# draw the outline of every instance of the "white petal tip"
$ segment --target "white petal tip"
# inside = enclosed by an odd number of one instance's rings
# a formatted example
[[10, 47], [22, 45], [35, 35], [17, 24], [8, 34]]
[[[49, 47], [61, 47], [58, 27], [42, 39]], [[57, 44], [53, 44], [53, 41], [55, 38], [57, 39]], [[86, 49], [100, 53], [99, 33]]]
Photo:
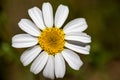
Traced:
[[60, 3], [60, 7], [64, 7], [64, 8], [68, 9], [68, 6], [61, 4]]
[[27, 66], [28, 64], [27, 63], [23, 63], [23, 66]]
[[28, 8], [28, 12], [32, 9], [39, 9], [39, 8], [35, 6], [29, 9]]
[[31, 72], [35, 74], [36, 74], [40, 73], [35, 71], [31, 69], [30, 69], [30, 73]]
[[50, 3], [48, 2], [44, 2], [43, 5], [48, 4], [46, 5], [50, 5]]
[[13, 42], [11, 46], [14, 47], [15, 47], [13, 44]]
[[62, 75], [57, 76], [56, 74], [56, 78], [63, 78], [64, 76], [63, 75], [61, 76]]
[[25, 63], [21, 57], [20, 60], [22, 62], [23, 66], [27, 66], [28, 64], [29, 63]]
[[80, 70], [81, 66], [82, 68], [83, 62], [81, 61], [78, 67], [74, 68], [74, 70]]
[[[17, 48], [22, 48], [18, 46], [13, 43], [12, 42], [12, 47]], [[26, 47], [21, 47], [24, 48]]]

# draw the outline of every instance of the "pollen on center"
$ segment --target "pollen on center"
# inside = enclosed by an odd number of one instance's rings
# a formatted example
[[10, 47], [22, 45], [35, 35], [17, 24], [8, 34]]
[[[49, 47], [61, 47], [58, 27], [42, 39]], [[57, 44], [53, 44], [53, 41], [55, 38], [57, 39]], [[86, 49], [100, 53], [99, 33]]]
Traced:
[[65, 40], [64, 39], [64, 33], [62, 29], [56, 28], [47, 28], [45, 29], [44, 29], [38, 38], [40, 47], [50, 55], [54, 55], [60, 52], [64, 49]]

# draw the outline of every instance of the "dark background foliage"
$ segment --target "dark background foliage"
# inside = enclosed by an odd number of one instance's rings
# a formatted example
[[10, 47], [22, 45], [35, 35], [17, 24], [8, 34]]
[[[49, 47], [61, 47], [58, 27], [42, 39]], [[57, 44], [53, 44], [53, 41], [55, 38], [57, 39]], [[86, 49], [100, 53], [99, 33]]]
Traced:
[[67, 64], [66, 76], [62, 79], [55, 79], [58, 80], [120, 80], [120, 1], [118, 0], [0, 0], [0, 80], [47, 80], [47, 79], [43, 77], [41, 73], [37, 75], [32, 74], [29, 70], [30, 66], [24, 67], [19, 60], [20, 56], [25, 49], [16, 49], [12, 47], [11, 46], [11, 39], [14, 35], [20, 33], [24, 33], [19, 28], [17, 24], [20, 20], [22, 18], [29, 18], [27, 11], [30, 8], [34, 6], [39, 6], [37, 7], [41, 8], [43, 2], [50, 2], [53, 6], [54, 10], [54, 14], [56, 9], [59, 4], [63, 4], [69, 6], [70, 11], [69, 16], [66, 22], [64, 23], [66, 23], [71, 20], [78, 17], [85, 17], [89, 27], [88, 28], [85, 32], [92, 36], [92, 40], [91, 47], [91, 51], [89, 55], [80, 55], [81, 58], [84, 63], [84, 64], [79, 71], [76, 71], [72, 70]]

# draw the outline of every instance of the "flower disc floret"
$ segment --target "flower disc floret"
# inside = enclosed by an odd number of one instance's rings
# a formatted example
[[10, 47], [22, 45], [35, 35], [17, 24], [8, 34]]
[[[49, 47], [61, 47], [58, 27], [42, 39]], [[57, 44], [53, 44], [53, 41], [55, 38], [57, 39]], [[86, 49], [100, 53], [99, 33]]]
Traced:
[[38, 39], [39, 40], [39, 44], [44, 51], [45, 51], [50, 55], [55, 55], [57, 53], [61, 52], [64, 48], [65, 41], [64, 38], [64, 33], [62, 29], [56, 28], [45, 28], [47, 29], [43, 30]]

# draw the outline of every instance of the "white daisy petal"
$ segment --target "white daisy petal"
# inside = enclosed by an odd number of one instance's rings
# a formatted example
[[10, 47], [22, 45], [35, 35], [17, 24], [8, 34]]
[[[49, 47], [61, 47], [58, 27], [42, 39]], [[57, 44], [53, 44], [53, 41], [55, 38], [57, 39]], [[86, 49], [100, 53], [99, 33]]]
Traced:
[[69, 65], [72, 69], [79, 70], [79, 69], [82, 65], [83, 63], [80, 59], [80, 58], [77, 54], [70, 50], [66, 49], [65, 48], [62, 52], [62, 54], [65, 59]]
[[53, 79], [54, 79], [54, 65], [55, 59], [54, 61], [54, 56], [50, 55], [48, 59], [47, 63], [43, 71], [43, 75], [48, 78]]
[[31, 23], [33, 22], [27, 19], [21, 19], [21, 20], [18, 24], [21, 29], [29, 34], [33, 35], [34, 36], [39, 36], [40, 35], [40, 31], [36, 26], [34, 23]]
[[61, 5], [57, 8], [57, 10], [55, 14], [55, 27], [59, 27], [58, 28], [62, 27], [62, 26], [67, 18], [69, 13], [69, 10], [67, 6]]
[[12, 39], [12, 46], [18, 48], [24, 48], [33, 46], [37, 44], [38, 43], [38, 39], [37, 38], [32, 36], [28, 34], [19, 34], [15, 35]]
[[43, 15], [44, 20], [47, 27], [53, 27], [53, 9], [50, 3], [46, 2], [48, 3], [43, 3], [42, 9]]
[[66, 70], [65, 62], [62, 55], [59, 53], [55, 55], [55, 74], [57, 78], [63, 78], [65, 74], [65, 68]]
[[83, 32], [72, 32], [67, 34], [65, 34], [69, 36], [70, 35], [82, 35], [89, 36], [90, 38], [90, 36]]
[[91, 37], [84, 33], [75, 33], [71, 34], [65, 35], [65, 39], [68, 40], [77, 41], [85, 43], [90, 43], [91, 41]]
[[65, 43], [65, 47], [66, 47], [72, 50], [82, 54], [89, 54], [90, 46], [88, 45], [84, 47], [75, 45], [73, 44], [71, 44], [67, 42]]
[[30, 9], [29, 8], [28, 13], [29, 15], [37, 26], [38, 27], [42, 30], [46, 28], [45, 27], [43, 20], [42, 13], [40, 9], [36, 7], [34, 7]]
[[32, 64], [30, 70], [32, 72], [35, 74], [38, 74], [44, 67], [48, 59], [48, 54], [47, 53], [43, 51], [35, 60]]
[[38, 55], [41, 51], [42, 50], [38, 44], [37, 46], [35, 46], [31, 49], [32, 48], [28, 48], [26, 51], [22, 52], [24, 53], [22, 54], [20, 59], [24, 66], [26, 66], [32, 62]]
[[69, 22], [63, 29], [66, 34], [72, 32], [81, 32], [87, 29], [87, 27], [88, 27], [86, 22], [84, 18], [79, 18], [75, 19]]

